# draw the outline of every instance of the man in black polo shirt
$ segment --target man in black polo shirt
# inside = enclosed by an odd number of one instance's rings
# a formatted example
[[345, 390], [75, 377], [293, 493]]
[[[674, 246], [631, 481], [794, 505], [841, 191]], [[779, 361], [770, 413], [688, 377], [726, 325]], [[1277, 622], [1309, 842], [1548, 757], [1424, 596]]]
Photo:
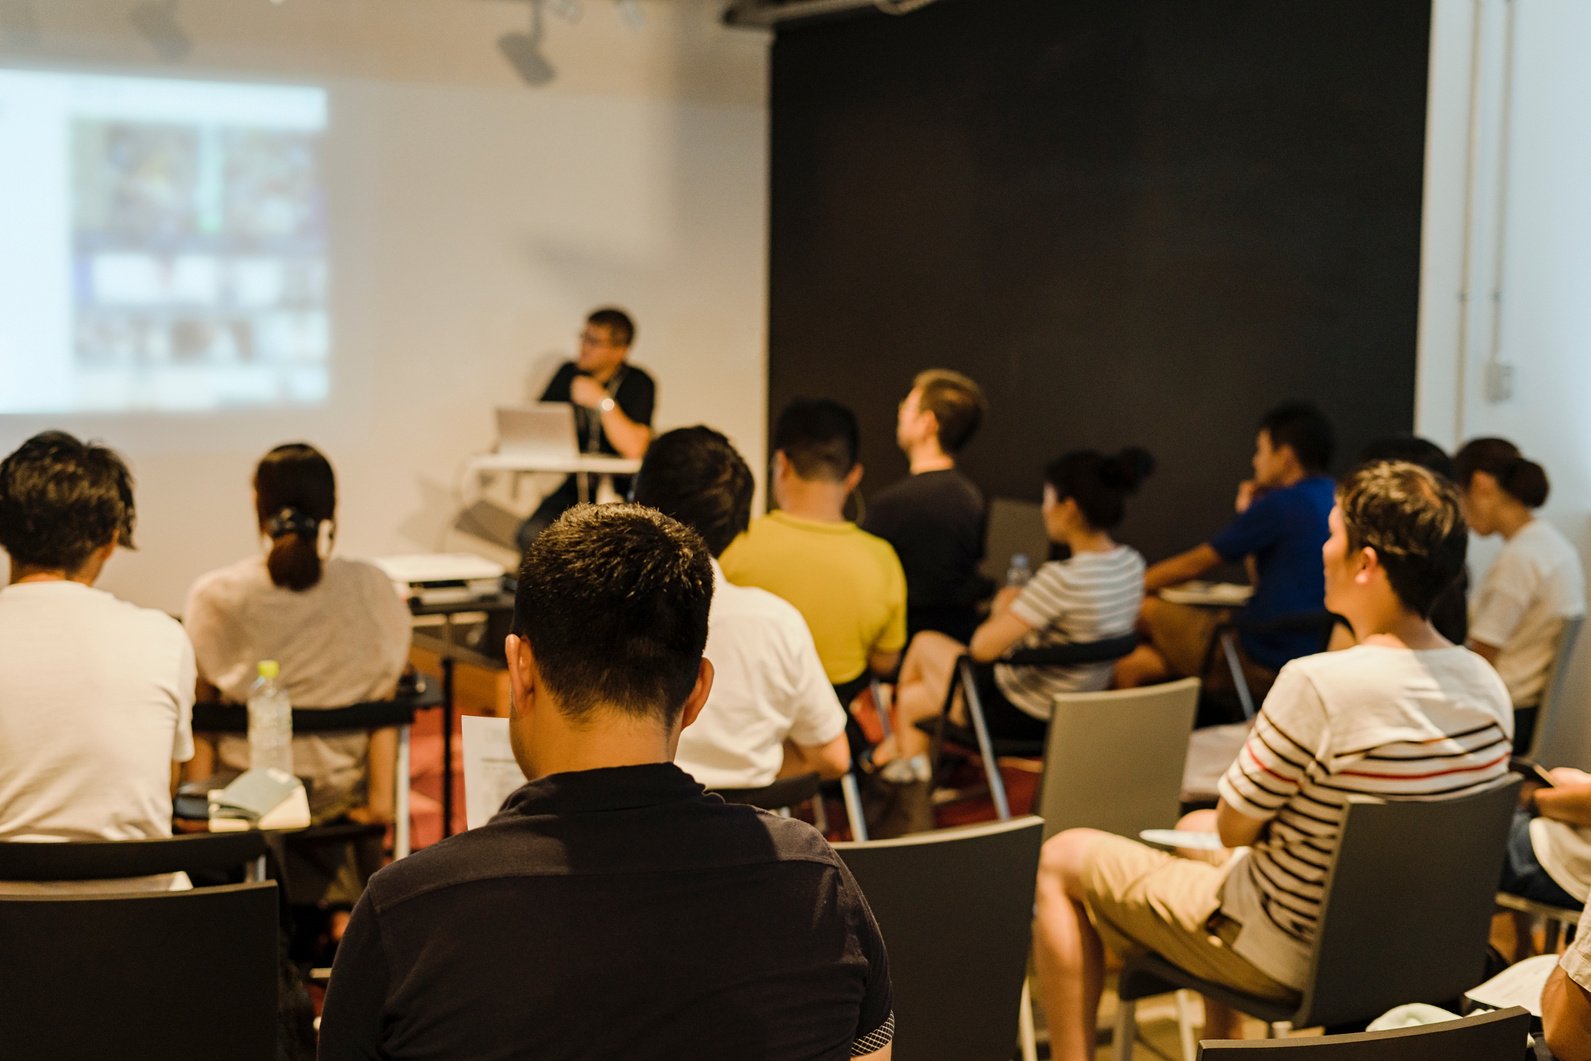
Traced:
[[890, 1057], [893, 1026], [887, 959], [878, 928], [855, 882], [823, 838], [809, 826], [711, 797], [671, 762], [681, 730], [703, 710], [712, 681], [712, 664], [702, 657], [714, 580], [707, 547], [693, 531], [657, 512], [631, 505], [573, 508], [533, 543], [521, 567], [513, 630], [505, 643], [512, 695], [511, 740], [529, 782], [486, 824], [396, 862], [372, 878], [341, 942], [324, 1008], [320, 1058], [681, 1058], [790, 1059]]
[[[562, 364], [544, 389], [540, 402], [569, 402], [574, 408], [578, 450], [583, 453], [642, 458], [651, 440], [651, 428], [656, 398], [656, 386], [650, 374], [626, 361], [635, 337], [635, 326], [629, 315], [618, 308], [606, 307], [591, 312], [581, 333], [578, 358]], [[542, 499], [536, 511], [521, 524], [516, 537], [522, 553], [539, 533], [580, 500], [577, 479], [571, 475]], [[629, 492], [630, 477], [616, 476], [612, 485], [621, 497]]]

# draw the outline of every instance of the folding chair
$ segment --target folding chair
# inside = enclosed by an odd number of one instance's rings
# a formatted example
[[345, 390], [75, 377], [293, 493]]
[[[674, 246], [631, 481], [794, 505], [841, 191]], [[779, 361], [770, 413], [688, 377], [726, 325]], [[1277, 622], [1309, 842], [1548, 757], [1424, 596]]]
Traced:
[[1409, 1002], [1451, 1003], [1481, 980], [1493, 902], [1519, 782], [1512, 777], [1485, 791], [1457, 799], [1382, 802], [1349, 796], [1340, 837], [1329, 869], [1309, 974], [1298, 1004], [1282, 1003], [1246, 994], [1193, 976], [1152, 952], [1128, 958], [1121, 969], [1114, 1056], [1120, 1061], [1130, 1060], [1135, 1035], [1137, 999], [1178, 989], [1192, 989], [1266, 1022], [1268, 1036], [1281, 1027], [1332, 1026], [1370, 1020], [1396, 1005]]
[[[222, 1057], [239, 1061], [273, 1061], [277, 1056], [278, 968], [278, 906], [275, 883], [257, 882], [185, 891], [103, 895], [0, 896], [0, 1027], [4, 1027], [4, 1055], [19, 1058], [83, 1058], [112, 1056], [134, 1058]], [[65, 847], [69, 844], [6, 844], [10, 846]]]
[[[938, 718], [925, 720], [918, 726], [933, 737], [931, 759], [936, 771], [944, 744], [948, 742], [977, 751], [982, 763], [997, 817], [1001, 821], [1011, 820], [1008, 797], [999, 771], [997, 756], [1040, 758], [1044, 752], [1044, 741], [991, 740], [978, 692], [975, 667], [980, 666], [967, 654], [956, 660], [950, 687]], [[1138, 644], [1136, 633], [1120, 637], [1087, 643], [1018, 650], [999, 661], [1006, 664], [1044, 666], [1068, 666], [1112, 661], [1130, 653]], [[963, 695], [970, 726], [961, 726], [950, 722], [950, 713], [959, 690]]]
[[865, 843], [840, 843], [833, 845], [857, 880], [888, 943], [897, 1033], [896, 1056], [954, 1061], [1009, 1061], [1017, 1041], [1020, 1016], [1026, 1012], [1024, 988], [1042, 822], [1032, 816]]
[[1556, 653], [1547, 673], [1528, 748], [1522, 755], [1533, 760], [1541, 761], [1541, 752], [1545, 737], [1553, 718], [1559, 714], [1568, 689], [1570, 669], [1568, 664], [1584, 622], [1584, 617], [1565, 618], [1559, 635]]
[[141, 877], [182, 872], [187, 874], [243, 869], [246, 881], [264, 880], [264, 863], [267, 847], [265, 835], [258, 831], [199, 834], [141, 839], [52, 842], [0, 841], [0, 881], [85, 881]]
[[1494, 1061], [1512, 1061], [1522, 1056], [1532, 1017], [1527, 1009], [1516, 1006], [1508, 1009], [1484, 1012], [1445, 1022], [1382, 1031], [1277, 1040], [1213, 1040], [1201, 1042], [1198, 1057], [1202, 1061]]

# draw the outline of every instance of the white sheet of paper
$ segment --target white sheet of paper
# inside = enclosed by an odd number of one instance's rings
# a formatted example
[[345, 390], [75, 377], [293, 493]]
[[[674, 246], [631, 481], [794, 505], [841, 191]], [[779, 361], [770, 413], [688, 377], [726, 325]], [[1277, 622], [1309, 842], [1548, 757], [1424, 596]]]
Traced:
[[1525, 959], [1505, 969], [1489, 980], [1466, 992], [1467, 998], [1496, 1010], [1521, 1005], [1537, 1017], [1542, 1017], [1541, 996], [1545, 983], [1559, 959], [1557, 954], [1544, 954]]
[[467, 828], [475, 828], [486, 823], [500, 808], [506, 797], [527, 781], [512, 752], [509, 735], [509, 724], [506, 718], [464, 715], [461, 720], [464, 786]]

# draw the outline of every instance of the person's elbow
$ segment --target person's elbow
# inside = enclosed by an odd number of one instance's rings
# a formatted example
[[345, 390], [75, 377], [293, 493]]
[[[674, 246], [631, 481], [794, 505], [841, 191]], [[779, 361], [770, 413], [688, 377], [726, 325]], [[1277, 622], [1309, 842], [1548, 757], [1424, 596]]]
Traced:
[[1543, 989], [1541, 1001], [1544, 1036], [1550, 1051], [1560, 1061], [1591, 1061], [1591, 996], [1567, 975], [1561, 966], [1553, 969]]
[[875, 650], [868, 652], [868, 667], [871, 673], [879, 677], [887, 677], [893, 675], [899, 666], [902, 654], [901, 650]]
[[821, 746], [802, 749], [804, 757], [823, 780], [832, 780], [842, 777], [851, 769], [851, 756], [849, 743], [844, 732], [828, 743]]
[[1259, 837], [1265, 825], [1264, 821], [1246, 815], [1229, 804], [1224, 799], [1218, 802], [1216, 814], [1216, 831], [1223, 846], [1229, 848], [1245, 847], [1253, 844]]

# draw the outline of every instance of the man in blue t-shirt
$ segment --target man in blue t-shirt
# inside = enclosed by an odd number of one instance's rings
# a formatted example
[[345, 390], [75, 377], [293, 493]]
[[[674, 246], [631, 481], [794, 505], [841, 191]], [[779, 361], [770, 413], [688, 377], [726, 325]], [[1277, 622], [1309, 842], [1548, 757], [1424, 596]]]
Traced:
[[[1177, 676], [1200, 676], [1214, 628], [1229, 616], [1220, 609], [1171, 604], [1154, 596], [1160, 589], [1195, 578], [1221, 563], [1243, 560], [1254, 585], [1253, 596], [1237, 618], [1250, 625], [1323, 610], [1322, 546], [1329, 535], [1327, 519], [1334, 502], [1335, 483], [1325, 473], [1334, 447], [1331, 427], [1319, 410], [1305, 403], [1290, 403], [1271, 410], [1259, 424], [1253, 461], [1254, 478], [1239, 485], [1235, 518], [1209, 541], [1151, 566], [1145, 574], [1146, 597], [1140, 627], [1146, 642], [1117, 664], [1115, 679], [1120, 688], [1148, 684]], [[1240, 631], [1239, 646], [1247, 682], [1255, 695], [1262, 695], [1281, 666], [1293, 658], [1320, 650], [1319, 633], [1310, 629], [1283, 631]]]

